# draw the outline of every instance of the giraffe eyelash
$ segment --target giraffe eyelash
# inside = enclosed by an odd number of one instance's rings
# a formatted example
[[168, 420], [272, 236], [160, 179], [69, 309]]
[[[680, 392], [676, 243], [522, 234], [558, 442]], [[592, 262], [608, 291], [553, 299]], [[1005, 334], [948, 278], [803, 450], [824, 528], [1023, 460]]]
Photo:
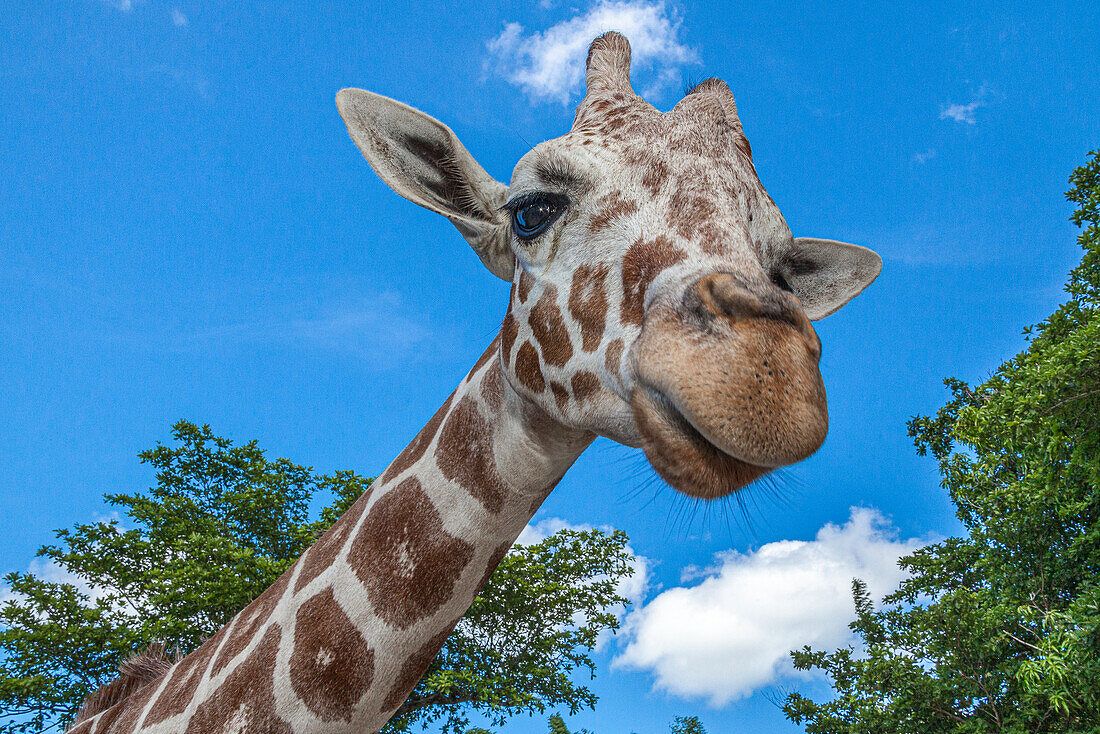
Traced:
[[533, 191], [519, 196], [507, 202], [498, 209], [501, 211], [506, 211], [512, 213], [525, 206], [532, 204], [541, 199], [548, 199], [561, 208], [565, 208], [569, 203], [567, 197], [553, 192]]

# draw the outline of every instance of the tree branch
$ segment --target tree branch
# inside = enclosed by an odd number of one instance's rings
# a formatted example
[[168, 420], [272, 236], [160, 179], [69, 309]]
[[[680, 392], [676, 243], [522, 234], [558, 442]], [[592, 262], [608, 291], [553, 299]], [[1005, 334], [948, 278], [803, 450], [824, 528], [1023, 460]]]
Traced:
[[1056, 403], [1040, 413], [1041, 416], [1046, 415], [1067, 404], [1081, 400], [1094, 395], [1100, 394], [1100, 388], [1091, 390], [1070, 397]]
[[420, 709], [435, 705], [450, 706], [479, 701], [477, 695], [472, 693], [447, 694], [442, 692], [436, 692], [417, 698], [408, 698], [396, 711], [392, 718], [402, 717]]

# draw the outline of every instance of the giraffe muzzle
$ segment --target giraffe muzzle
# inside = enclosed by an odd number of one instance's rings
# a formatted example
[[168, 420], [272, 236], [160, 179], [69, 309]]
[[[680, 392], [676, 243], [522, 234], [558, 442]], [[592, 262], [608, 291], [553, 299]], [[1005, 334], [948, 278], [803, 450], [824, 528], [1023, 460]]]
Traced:
[[730, 287], [728, 282], [703, 279], [679, 308], [660, 306], [650, 310], [634, 352], [636, 386], [632, 396], [632, 407], [644, 450], [657, 472], [677, 489], [695, 497], [713, 498], [726, 495], [777, 468], [805, 459], [821, 446], [829, 429], [825, 390], [819, 370], [820, 344], [807, 319], [797, 310], [760, 307], [757, 296]]

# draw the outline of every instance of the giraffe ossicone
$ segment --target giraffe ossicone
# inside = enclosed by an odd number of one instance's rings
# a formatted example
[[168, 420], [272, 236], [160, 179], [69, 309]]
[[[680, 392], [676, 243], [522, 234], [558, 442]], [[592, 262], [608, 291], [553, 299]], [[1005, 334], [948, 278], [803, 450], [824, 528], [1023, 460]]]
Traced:
[[610, 32], [592, 42], [587, 60], [586, 91], [569, 133], [536, 146], [519, 161], [507, 186], [491, 178], [445, 125], [414, 108], [370, 92], [346, 88], [336, 103], [354, 141], [375, 171], [395, 192], [450, 219], [492, 273], [513, 283], [501, 331], [444, 405], [371, 487], [278, 582], [197, 650], [142, 685], [115, 687], [104, 711], [88, 706], [70, 731], [85, 734], [148, 732], [374, 732], [383, 726], [408, 696], [474, 597], [556, 482], [598, 434], [643, 450], [656, 471], [677, 490], [704, 499], [728, 495], [772, 470], [812, 455], [825, 438], [829, 420], [819, 365], [820, 343], [811, 323], [836, 311], [873, 281], [882, 267], [879, 257], [865, 248], [828, 240], [794, 237], [757, 176], [732, 95], [724, 82], [712, 78], [694, 87], [670, 112], [660, 113], [630, 88], [630, 43]]

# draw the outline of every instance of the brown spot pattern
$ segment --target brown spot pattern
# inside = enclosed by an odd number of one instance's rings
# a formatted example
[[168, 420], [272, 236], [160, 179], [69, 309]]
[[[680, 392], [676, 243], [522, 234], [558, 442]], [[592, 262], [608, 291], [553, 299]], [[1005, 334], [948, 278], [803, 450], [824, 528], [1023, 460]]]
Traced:
[[565, 365], [572, 356], [573, 348], [561, 313], [556, 303], [557, 289], [549, 284], [528, 316], [528, 322], [541, 349], [543, 358], [546, 363], [560, 367]]
[[572, 377], [571, 384], [574, 397], [579, 403], [583, 403], [600, 388], [600, 383], [598, 377], [594, 374], [590, 372], [581, 370]]
[[610, 267], [604, 262], [593, 266], [581, 265], [574, 271], [568, 305], [570, 313], [580, 326], [582, 339], [582, 349], [587, 352], [594, 351], [601, 342], [606, 323], [608, 304], [605, 286], [605, 282]]
[[428, 641], [408, 659], [402, 667], [392, 688], [381, 706], [384, 711], [395, 709], [403, 703], [427, 671], [431, 663], [450, 635], [457, 621], [457, 619]]
[[645, 295], [648, 287], [657, 276], [666, 269], [680, 262], [685, 258], [685, 254], [673, 245], [666, 236], [660, 235], [649, 241], [640, 238], [629, 249], [623, 259], [622, 270], [623, 299], [621, 307], [621, 317], [623, 322], [640, 326], [643, 320]]
[[667, 165], [659, 159], [651, 156], [646, 160], [642, 177], [642, 185], [654, 196], [658, 195], [670, 175], [670, 171]]
[[603, 133], [606, 135], [614, 132], [626, 124], [627, 119], [622, 113], [620, 108], [612, 112], [607, 115], [601, 128]]
[[205, 642], [196, 650], [187, 656], [173, 669], [168, 673], [169, 679], [157, 698], [142, 725], [154, 724], [184, 712], [191, 702], [193, 695], [219, 644], [225, 635], [227, 628], [222, 628], [219, 632]]
[[372, 682], [374, 663], [374, 654], [335, 598], [333, 590], [329, 588], [313, 597], [303, 604], [296, 616], [294, 647], [290, 660], [290, 680], [295, 693], [312, 712], [325, 721], [350, 720], [353, 709]]
[[436, 458], [437, 465], [444, 476], [462, 487], [491, 513], [498, 513], [503, 505], [506, 487], [497, 470], [493, 456], [493, 429], [490, 423], [481, 415], [473, 401], [469, 397], [461, 399], [446, 422], [442, 430]]
[[620, 371], [622, 353], [624, 345], [622, 339], [618, 338], [609, 343], [605, 353], [605, 365], [608, 371], [614, 375], [618, 375]]
[[719, 216], [719, 209], [712, 197], [690, 194], [689, 190], [698, 190], [699, 181], [706, 179], [703, 170], [685, 175], [679, 179], [677, 188], [670, 200], [667, 218], [677, 233], [687, 240], [699, 243], [706, 254], [719, 255], [726, 251], [729, 241], [732, 236], [729, 221]]
[[384, 482], [395, 478], [419, 461], [434, 438], [437, 431], [448, 411], [454, 396], [453, 392], [413, 440], [398, 456], [376, 482]]
[[589, 231], [593, 234], [600, 232], [615, 220], [638, 211], [638, 205], [635, 201], [624, 198], [618, 191], [608, 194], [600, 199], [596, 205], [601, 208], [596, 215], [589, 221]]
[[503, 398], [503, 386], [502, 371], [499, 364], [491, 366], [482, 379], [480, 386], [480, 391], [482, 398], [485, 402], [488, 409], [492, 412], [496, 413], [501, 409]]
[[559, 410], [564, 412], [569, 399], [569, 393], [566, 387], [555, 381], [550, 381], [550, 387], [553, 394]]
[[97, 721], [94, 728], [100, 732], [108, 732], [112, 730], [128, 734], [136, 729], [138, 719], [149, 701], [155, 693], [159, 683], [154, 681], [138, 690], [103, 714]]
[[271, 615], [282, 596], [288, 584], [289, 573], [284, 573], [276, 582], [242, 611], [238, 616], [232, 630], [214, 662], [211, 673], [217, 673], [246, 648], [256, 637], [258, 632]]
[[448, 534], [443, 527], [442, 519], [416, 477], [409, 477], [376, 501], [352, 543], [347, 560], [368, 592], [368, 599], [374, 612], [389, 625], [402, 629], [437, 611], [452, 595], [454, 586], [473, 553], [472, 545]]
[[294, 591], [298, 592], [326, 569], [332, 565], [365, 509], [373, 490], [373, 485], [363, 493], [334, 525], [325, 531], [307, 551], [300, 561], [301, 569], [296, 580]]
[[518, 334], [518, 324], [510, 310], [506, 316], [502, 324], [500, 335], [500, 345], [503, 362], [506, 366], [511, 364], [511, 351]]
[[278, 625], [272, 625], [264, 635], [259, 644], [246, 660], [231, 673], [212, 696], [198, 707], [186, 730], [186, 734], [208, 734], [212, 732], [231, 731], [235, 734], [293, 734], [292, 728], [276, 715], [273, 691], [273, 675], [276, 655], [281, 632]]
[[[123, 717], [124, 712], [129, 715], [125, 718], [132, 718], [135, 724], [137, 716], [149, 699], [151, 692], [146, 694], [140, 702], [133, 696], [129, 696], [104, 711], [97, 721], [90, 719], [86, 720], [79, 725], [67, 731], [66, 734], [75, 734], [79, 732], [90, 732], [93, 726], [103, 732], [107, 732], [116, 721]], [[155, 684], [144, 686], [148, 689], [155, 689]]]
[[684, 187], [679, 187], [673, 194], [669, 202], [669, 221], [680, 236], [690, 241], [704, 237], [704, 225], [714, 220], [718, 212], [716, 204], [710, 199], [688, 193]]
[[521, 268], [517, 279], [518, 285], [517, 292], [520, 304], [526, 303], [530, 292], [533, 280], [531, 276], [529, 275]]
[[540, 368], [538, 353], [529, 341], [525, 341], [520, 347], [516, 358], [515, 373], [523, 385], [533, 393], [542, 393], [545, 388], [545, 380]]

